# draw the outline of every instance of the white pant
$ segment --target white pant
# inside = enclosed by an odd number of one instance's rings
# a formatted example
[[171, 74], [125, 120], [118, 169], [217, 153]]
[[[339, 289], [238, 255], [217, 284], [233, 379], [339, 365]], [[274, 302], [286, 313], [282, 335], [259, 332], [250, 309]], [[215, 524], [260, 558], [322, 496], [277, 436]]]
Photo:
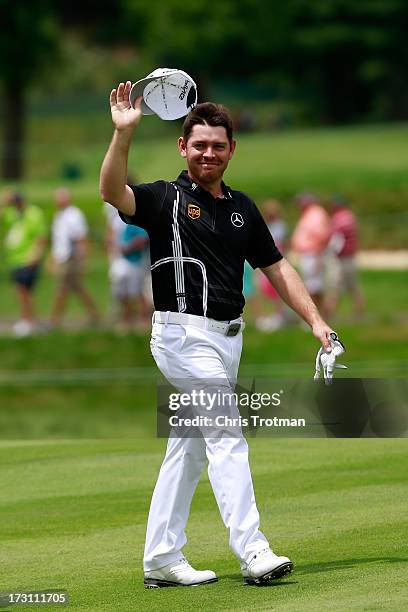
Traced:
[[144, 283], [149, 271], [143, 261], [135, 263], [133, 263], [124, 257], [116, 257], [111, 262], [109, 270], [109, 277], [111, 285], [112, 296], [117, 299], [132, 298], [138, 297], [143, 293]]
[[326, 251], [321, 253], [303, 253], [300, 255], [299, 262], [303, 281], [309, 293], [314, 294], [323, 292], [325, 288], [326, 261], [327, 257]]
[[[144, 557], [144, 570], [148, 571], [162, 567], [180, 558], [180, 551], [187, 542], [185, 531], [193, 495], [207, 460], [209, 477], [223, 521], [230, 533], [230, 545], [243, 567], [256, 552], [268, 546], [266, 538], [259, 530], [259, 518], [248, 460], [248, 446], [244, 437], [182, 438], [171, 435], [152, 498], [148, 521]], [[158, 367], [168, 381], [182, 391], [181, 386], [189, 387], [189, 380], [200, 380], [207, 385], [207, 381], [219, 381], [221, 386], [232, 392], [229, 382], [236, 381], [242, 347], [242, 334], [230, 337], [189, 325], [165, 324], [154, 323], [152, 332], [151, 349]], [[230, 414], [240, 415], [235, 405], [230, 408]]]

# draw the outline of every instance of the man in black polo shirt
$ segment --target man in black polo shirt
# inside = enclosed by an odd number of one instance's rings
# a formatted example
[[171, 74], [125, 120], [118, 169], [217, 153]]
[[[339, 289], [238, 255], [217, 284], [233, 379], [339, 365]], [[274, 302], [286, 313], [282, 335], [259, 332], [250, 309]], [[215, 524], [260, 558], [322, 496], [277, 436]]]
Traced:
[[[186, 118], [178, 143], [180, 155], [186, 159], [188, 169], [173, 182], [158, 181], [150, 184], [126, 186], [128, 156], [132, 135], [142, 117], [141, 98], [136, 100], [135, 109], [129, 103], [131, 83], [127, 81], [111, 92], [110, 103], [115, 132], [101, 169], [100, 189], [102, 198], [118, 208], [123, 219], [146, 229], [150, 236], [153, 290], [155, 307], [151, 345], [152, 353], [160, 370], [170, 382], [182, 391], [202, 380], [202, 388], [218, 386], [231, 391], [237, 376], [242, 345], [243, 322], [241, 318], [244, 302], [242, 287], [244, 260], [261, 269], [282, 297], [310, 326], [314, 336], [330, 351], [329, 335], [332, 331], [321, 318], [297, 273], [279, 252], [256, 206], [247, 196], [226, 186], [221, 180], [235, 149], [230, 115], [225, 107], [210, 103], [199, 104]], [[239, 561], [245, 581], [250, 584], [261, 584], [285, 575], [292, 570], [291, 560], [272, 552], [260, 528], [248, 459], [248, 447], [243, 435], [229, 435], [230, 429], [221, 427], [214, 435], [197, 437], [170, 436], [165, 456], [151, 502], [144, 555], [145, 584], [149, 587], [189, 586], [217, 581], [213, 571], [198, 571], [191, 567], [181, 553], [186, 541], [185, 530], [192, 498], [202, 471], [207, 461], [210, 481], [224, 522], [230, 533], [230, 544]], [[228, 414], [233, 417], [240, 414], [234, 404]]]

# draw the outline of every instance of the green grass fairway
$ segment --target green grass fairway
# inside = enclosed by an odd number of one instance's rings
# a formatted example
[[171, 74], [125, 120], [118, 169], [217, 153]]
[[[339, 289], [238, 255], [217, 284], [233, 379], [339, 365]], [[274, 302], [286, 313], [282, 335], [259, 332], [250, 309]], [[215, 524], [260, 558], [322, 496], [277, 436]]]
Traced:
[[[295, 574], [269, 587], [262, 588], [243, 586], [237, 562], [228, 548], [228, 535], [221, 521], [208, 480], [204, 475], [194, 499], [188, 530], [188, 543], [184, 554], [199, 568], [212, 568], [220, 578], [219, 583], [190, 589], [144, 590], [141, 566], [146, 519], [150, 497], [165, 446], [164, 441], [144, 438], [132, 440], [4, 442], [0, 443], [0, 479], [1, 483], [0, 526], [1, 590], [27, 590], [66, 589], [71, 597], [68, 609], [102, 611], [271, 610], [299, 611], [324, 609], [347, 610], [404, 610], [408, 596], [408, 557], [405, 544], [408, 526], [406, 469], [408, 453], [407, 440], [250, 440], [251, 463], [263, 530], [277, 552], [289, 555], [295, 563]], [[21, 605], [9, 609], [26, 610]]]

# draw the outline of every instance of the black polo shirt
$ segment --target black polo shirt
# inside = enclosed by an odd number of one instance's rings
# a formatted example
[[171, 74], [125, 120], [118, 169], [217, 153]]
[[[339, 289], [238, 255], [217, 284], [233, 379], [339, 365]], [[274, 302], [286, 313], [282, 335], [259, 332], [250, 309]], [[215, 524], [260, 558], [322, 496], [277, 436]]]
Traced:
[[244, 194], [222, 184], [224, 198], [216, 198], [192, 181], [185, 170], [175, 182], [158, 181], [153, 183], [131, 186], [136, 199], [136, 214], [131, 217], [121, 214], [121, 218], [128, 223], [140, 226], [148, 232], [150, 239], [153, 293], [155, 309], [161, 311], [183, 312], [228, 321], [239, 317], [246, 302], [242, 294], [245, 258], [253, 268], [268, 266], [283, 259], [259, 211], [253, 201]]

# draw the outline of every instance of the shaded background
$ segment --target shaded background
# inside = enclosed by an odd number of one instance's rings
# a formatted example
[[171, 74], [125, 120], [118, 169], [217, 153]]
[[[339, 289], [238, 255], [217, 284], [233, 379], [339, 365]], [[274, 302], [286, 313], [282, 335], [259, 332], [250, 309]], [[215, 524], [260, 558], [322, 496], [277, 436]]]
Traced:
[[[219, 0], [211, 11], [203, 0], [170, 0], [163, 5], [145, 0], [83, 1], [80, 7], [60, 1], [45, 0], [14, 2], [3, 0], [0, 72], [2, 101], [3, 153], [3, 176], [7, 179], [21, 179], [24, 175], [24, 145], [30, 134], [30, 119], [49, 113], [88, 112], [96, 114], [106, 107], [106, 93], [116, 81], [129, 78], [135, 80], [157, 65], [182, 66], [198, 81], [200, 100], [215, 97], [236, 106], [253, 104], [257, 109], [256, 118], [245, 127], [269, 128], [299, 125], [338, 124], [375, 121], [401, 121], [408, 117], [408, 85], [405, 76], [408, 69], [408, 52], [405, 39], [408, 22], [408, 8], [403, 0], [364, 0], [357, 4], [349, 0], [316, 1], [290, 0], [281, 6], [259, 0]], [[266, 108], [262, 115], [262, 102]]]
[[[1, 171], [4, 181], [19, 181], [33, 201], [50, 208], [51, 189], [62, 182], [74, 184], [79, 205], [88, 210], [96, 236], [101, 221], [95, 214], [98, 169], [111, 133], [107, 97], [112, 86], [121, 80], [137, 80], [158, 66], [178, 66], [189, 72], [198, 82], [200, 100], [213, 99], [231, 106], [240, 133], [260, 135], [260, 140], [242, 140], [252, 151], [241, 156], [241, 166], [229, 175], [239, 189], [247, 190], [254, 198], [279, 197], [289, 204], [295, 192], [306, 187], [327, 195], [334, 191], [344, 191], [363, 218], [363, 247], [406, 247], [402, 232], [408, 198], [406, 141], [408, 52], [405, 40], [408, 18], [408, 7], [402, 0], [367, 0], [357, 3], [347, 0], [316, 1], [290, 0], [282, 6], [260, 0], [220, 0], [211, 8], [203, 0], [170, 0], [164, 4], [145, 0], [85, 1], [79, 5], [47, 0], [13, 2], [1, 1], [0, 77]], [[172, 148], [165, 149], [180, 130], [180, 122], [170, 124], [149, 118], [142, 125], [137, 137], [143, 145], [143, 156], [132, 158], [130, 169], [143, 179], [172, 178], [181, 166]], [[296, 213], [288, 206], [288, 217], [293, 220]], [[159, 151], [153, 146], [160, 139]]]

